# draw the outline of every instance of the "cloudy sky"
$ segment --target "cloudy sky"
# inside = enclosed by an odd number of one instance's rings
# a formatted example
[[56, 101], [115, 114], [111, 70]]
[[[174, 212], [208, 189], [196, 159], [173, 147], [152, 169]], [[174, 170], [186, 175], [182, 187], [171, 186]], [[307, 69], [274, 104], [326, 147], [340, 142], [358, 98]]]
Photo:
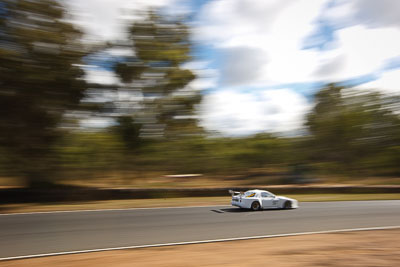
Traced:
[[[131, 10], [140, 10], [150, 5], [158, 7], [171, 14], [186, 13], [191, 15], [191, 25], [193, 29], [194, 61], [185, 65], [198, 73], [199, 78], [192, 83], [191, 87], [204, 90], [204, 99], [199, 111], [201, 115], [201, 125], [209, 130], [218, 131], [227, 135], [244, 135], [262, 132], [292, 132], [301, 129], [304, 116], [312, 107], [312, 94], [325, 82], [341, 82], [363, 89], [375, 89], [387, 94], [400, 93], [400, 0], [394, 0], [202, 0], [69, 0], [69, 7], [79, 13], [77, 23], [83, 27], [89, 39], [115, 40], [124, 38], [123, 21], [134, 19]], [[88, 79], [110, 83], [116, 81], [114, 75], [105, 68], [97, 67], [88, 72]], [[110, 53], [125, 53], [120, 51], [111, 51]]]

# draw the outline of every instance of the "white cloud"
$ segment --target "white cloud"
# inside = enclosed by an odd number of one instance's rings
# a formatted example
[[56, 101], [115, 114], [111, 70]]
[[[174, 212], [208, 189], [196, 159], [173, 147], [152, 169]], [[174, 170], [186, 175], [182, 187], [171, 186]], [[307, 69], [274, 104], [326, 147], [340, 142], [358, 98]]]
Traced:
[[266, 55], [264, 53], [262, 49], [248, 47], [240, 47], [224, 48], [221, 52], [224, 57], [221, 70], [222, 84], [227, 85], [246, 85], [250, 82], [258, 79], [264, 65], [267, 61]]
[[130, 57], [135, 55], [134, 51], [132, 49], [128, 48], [124, 48], [120, 47], [122, 48], [110, 48], [104, 51], [107, 53], [111, 55], [111, 56], [120, 57]]
[[215, 1], [211, 1], [204, 6], [199, 16], [202, 24], [196, 30], [196, 39], [214, 43], [220, 41], [224, 41], [237, 38], [239, 36], [255, 34], [262, 32], [269, 28], [274, 20], [285, 7], [292, 5], [295, 1], [291, 0], [287, 1], [274, 0], [270, 1], [246, 0], [219, 0]]
[[210, 67], [209, 66], [210, 62], [208, 61], [191, 61], [186, 63], [182, 64], [182, 68], [191, 70], [196, 76], [196, 78], [186, 86], [187, 91], [188, 90], [203, 90], [207, 89], [216, 88], [217, 84], [217, 80], [218, 74], [217, 70]]
[[85, 128], [103, 128], [108, 127], [114, 123], [114, 121], [112, 118], [98, 117], [92, 117], [90, 118], [84, 119], [80, 121], [80, 127]]
[[380, 1], [372, 0], [358, 0], [354, 2], [356, 11], [356, 16], [357, 20], [366, 24], [372, 27], [391, 26], [395, 26], [400, 27], [400, 18], [399, 14], [400, 6], [400, 1], [396, 0], [378, 0]]
[[[240, 135], [265, 131], [292, 131], [301, 127], [303, 117], [310, 105], [304, 97], [289, 89], [250, 92], [236, 91], [254, 87], [263, 88], [267, 86], [292, 83], [321, 81], [336, 82], [372, 73], [381, 73], [381, 77], [377, 80], [360, 86], [358, 88], [376, 88], [387, 93], [397, 93], [400, 83], [400, 70], [394, 70], [382, 73], [383, 67], [390, 59], [400, 56], [400, 0], [334, 0], [217, 0], [207, 2], [199, 13], [194, 32], [194, 41], [214, 48], [219, 59], [219, 65], [208, 62], [192, 62], [183, 66], [193, 70], [199, 77], [189, 85], [194, 89], [217, 88], [218, 80], [222, 86], [219, 90], [205, 96], [201, 108], [203, 118], [201, 123], [206, 129], [219, 131], [228, 135]], [[112, 40], [124, 37], [124, 21], [135, 19], [130, 12], [152, 5], [163, 6], [185, 2], [181, 0], [113, 0], [70, 0], [80, 11], [80, 22], [85, 28], [87, 33], [104, 40]], [[334, 40], [326, 50], [310, 49], [303, 49], [307, 37], [313, 36], [317, 45], [327, 36], [313, 35], [319, 29], [321, 21], [332, 27]], [[87, 76], [89, 80], [109, 84], [119, 82], [111, 72], [98, 70], [89, 70]], [[115, 54], [124, 54], [128, 51], [110, 51]]]
[[304, 120], [304, 116], [310, 108], [309, 104], [303, 96], [289, 89], [277, 89], [271, 90], [259, 91], [258, 95], [250, 92], [240, 92], [232, 90], [217, 91], [205, 96], [200, 108], [201, 118], [201, 125], [211, 131], [216, 131], [226, 135], [243, 135], [252, 134], [260, 132], [278, 132], [293, 131], [301, 129]]
[[195, 40], [212, 45], [226, 57], [222, 60], [227, 64], [222, 64], [221, 74], [233, 77], [223, 77], [222, 80], [229, 86], [241, 84], [262, 85], [309, 81], [317, 64], [317, 52], [313, 50], [302, 50], [303, 41], [305, 37], [311, 33], [315, 26], [314, 22], [327, 1], [322, 0], [318, 1], [301, 0], [285, 1], [224, 0], [210, 2], [205, 6], [201, 14], [203, 21], [195, 30]]
[[[251, 86], [258, 86], [317, 81], [336, 82], [380, 71], [387, 60], [400, 55], [400, 16], [397, 17], [400, 4], [399, 0], [372, 1], [368, 0], [348, 1], [335, 1], [333, 6], [329, 6], [327, 1], [322, 0], [316, 1], [304, 0], [286, 1], [220, 0], [208, 3], [200, 14], [203, 19], [196, 29], [195, 34], [195, 40], [206, 44], [213, 45], [222, 56], [220, 73], [222, 84], [229, 87], [238, 85]], [[329, 22], [334, 28], [334, 34], [336, 38], [329, 50], [302, 49], [307, 37], [312, 35], [320, 25], [316, 21]]]
[[[319, 57], [320, 61], [315, 77], [333, 81], [338, 81], [351, 78], [376, 72], [383, 68], [388, 59], [400, 56], [400, 28], [367, 28], [364, 26], [359, 25], [342, 29], [337, 31], [337, 48], [321, 53]], [[322, 71], [330, 64], [332, 65], [330, 71]]]
[[158, 7], [172, 6], [176, 0], [63, 0], [67, 7], [71, 10], [74, 17], [74, 22], [83, 28], [86, 34], [88, 39], [97, 39], [101, 41], [110, 40], [117, 40], [125, 37], [125, 27], [127, 26], [127, 22], [131, 22], [135, 19], [140, 18], [140, 14], [137, 12], [142, 12], [151, 7], [157, 8]]
[[363, 24], [369, 27], [375, 28], [392, 26], [396, 27], [400, 27], [400, 18], [399, 14], [400, 6], [400, 1], [396, 0], [355, 0], [351, 1], [345, 0], [335, 0], [330, 8], [324, 10], [322, 18], [336, 28], [340, 28], [352, 26], [359, 24]]
[[217, 84], [216, 78], [198, 77], [200, 78], [197, 78], [191, 82], [185, 87], [192, 89], [193, 89], [197, 91], [208, 89], [215, 88]]
[[116, 74], [112, 71], [96, 68], [88, 68], [86, 69], [85, 70], [85, 78], [88, 82], [92, 83], [96, 83], [108, 85], [116, 85], [120, 84], [119, 79]]
[[400, 69], [394, 69], [396, 70], [391, 70], [384, 73], [383, 73], [381, 77], [376, 80], [357, 86], [356, 89], [365, 90], [375, 90], [382, 93], [387, 94], [395, 94], [400, 95]]

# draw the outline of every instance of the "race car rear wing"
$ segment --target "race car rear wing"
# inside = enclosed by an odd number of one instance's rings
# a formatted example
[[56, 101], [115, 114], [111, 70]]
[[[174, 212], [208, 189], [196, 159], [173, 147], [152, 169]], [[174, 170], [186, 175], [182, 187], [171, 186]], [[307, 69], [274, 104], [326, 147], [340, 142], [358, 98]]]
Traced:
[[235, 195], [239, 195], [243, 193], [238, 191], [229, 190], [228, 192], [233, 196]]

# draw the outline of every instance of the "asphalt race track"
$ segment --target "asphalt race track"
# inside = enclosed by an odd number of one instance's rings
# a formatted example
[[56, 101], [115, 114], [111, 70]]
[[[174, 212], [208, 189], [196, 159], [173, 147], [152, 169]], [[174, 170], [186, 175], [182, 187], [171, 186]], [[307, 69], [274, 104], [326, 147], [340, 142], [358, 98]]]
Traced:
[[300, 203], [300, 208], [295, 210], [266, 210], [257, 212], [245, 211], [229, 206], [222, 206], [187, 208], [141, 209], [90, 211], [77, 212], [0, 215], [0, 258], [49, 253], [130, 246], [219, 239], [277, 234], [357, 228], [400, 225], [400, 200], [395, 201], [357, 201], [335, 202], [318, 202]]

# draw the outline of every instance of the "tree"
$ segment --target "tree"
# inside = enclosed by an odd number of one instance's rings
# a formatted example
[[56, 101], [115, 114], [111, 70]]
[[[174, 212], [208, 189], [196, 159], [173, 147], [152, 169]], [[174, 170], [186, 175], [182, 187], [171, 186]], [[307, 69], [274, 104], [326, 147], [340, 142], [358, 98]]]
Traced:
[[142, 137], [169, 137], [180, 136], [198, 131], [194, 114], [194, 107], [202, 100], [199, 92], [187, 90], [183, 92], [179, 90], [185, 88], [196, 76], [189, 70], [182, 68], [182, 64], [190, 59], [189, 29], [179, 18], [174, 20], [158, 15], [155, 11], [150, 11], [145, 19], [134, 23], [129, 30], [129, 36], [134, 46], [129, 46], [135, 53], [135, 57], [128, 57], [115, 65], [115, 71], [125, 85], [125, 89], [140, 91], [144, 99], [139, 103], [142, 108], [133, 115], [136, 121], [140, 121], [141, 128], [140, 132]]
[[76, 108], [84, 94], [86, 83], [83, 77], [83, 72], [79, 65], [86, 54], [84, 47], [79, 41], [82, 33], [66, 21], [65, 10], [58, 0], [6, 0], [0, 4], [0, 145], [7, 151], [9, 160], [27, 180], [29, 185], [36, 186], [51, 182], [50, 177], [52, 171], [56, 166], [54, 162], [54, 144], [61, 135], [61, 131], [58, 127], [63, 118], [65, 111]]
[[311, 134], [311, 139], [310, 146], [312, 149], [312, 160], [317, 162], [334, 163], [336, 167], [336, 171], [363, 171], [369, 169], [378, 168], [372, 163], [386, 150], [399, 145], [399, 132], [400, 120], [391, 107], [393, 102], [378, 93], [366, 93], [346, 88], [333, 84], [329, 84], [317, 93], [315, 97], [316, 104], [313, 110], [308, 117], [307, 125]]
[[115, 133], [119, 136], [120, 136], [127, 149], [131, 150], [137, 147], [138, 147], [139, 141], [140, 130], [140, 126], [139, 124], [135, 124], [132, 117], [128, 116], [121, 116], [117, 118], [117, 125], [113, 127]]

